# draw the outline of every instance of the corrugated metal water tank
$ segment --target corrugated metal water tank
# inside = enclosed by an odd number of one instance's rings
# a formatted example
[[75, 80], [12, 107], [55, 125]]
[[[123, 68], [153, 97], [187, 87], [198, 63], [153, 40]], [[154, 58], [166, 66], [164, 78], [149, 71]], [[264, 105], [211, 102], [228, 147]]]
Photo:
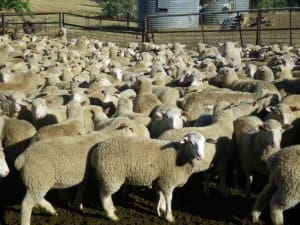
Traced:
[[201, 13], [204, 13], [204, 23], [207, 24], [222, 24], [223, 21], [228, 18], [234, 16], [231, 14], [226, 14], [228, 13], [220, 14], [211, 14], [209, 13], [223, 12], [230, 11], [249, 10], [249, 0], [219, 0], [215, 1], [209, 0], [204, 0], [200, 1], [200, 3], [203, 8], [201, 9]]
[[[138, 20], [143, 21], [145, 16], [156, 16], [174, 14], [186, 14], [199, 13], [199, 0], [142, 0], [138, 0]], [[152, 29], [179, 28], [190, 28], [199, 26], [199, 15], [183, 15], [179, 16], [169, 15], [171, 16], [154, 17], [150, 17], [148, 21], [149, 28]], [[140, 23], [139, 26], [142, 27], [142, 23]]]

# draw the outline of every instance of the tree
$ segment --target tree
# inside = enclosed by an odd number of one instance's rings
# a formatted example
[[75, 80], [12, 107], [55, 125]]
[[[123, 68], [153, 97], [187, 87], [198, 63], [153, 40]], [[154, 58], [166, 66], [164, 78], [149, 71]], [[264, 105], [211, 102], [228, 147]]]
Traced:
[[1, 11], [6, 10], [13, 10], [17, 13], [23, 14], [21, 13], [27, 13], [31, 15], [32, 13], [30, 7], [29, 0], [24, 1], [22, 0], [0, 0], [0, 9]]
[[102, 14], [106, 17], [114, 19], [120, 19], [125, 18], [129, 13], [130, 18], [136, 18], [136, 10], [137, 12], [136, 5], [136, 0], [93, 0], [96, 1], [98, 3], [102, 10]]

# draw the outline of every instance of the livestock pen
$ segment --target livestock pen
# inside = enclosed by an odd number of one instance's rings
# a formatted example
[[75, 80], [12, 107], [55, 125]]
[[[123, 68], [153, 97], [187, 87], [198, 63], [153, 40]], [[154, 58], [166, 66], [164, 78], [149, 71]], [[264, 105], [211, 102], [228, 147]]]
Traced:
[[[13, 28], [15, 31], [15, 38], [20, 37], [24, 32], [24, 21], [30, 21], [30, 25], [35, 27], [33, 31], [37, 35], [41, 35], [54, 36], [58, 28], [63, 27], [68, 28], [68, 37], [78, 37], [83, 35], [92, 38], [114, 42], [121, 46], [125, 46], [130, 42], [153, 42], [158, 44], [172, 42], [179, 42], [187, 45], [188, 48], [194, 48], [200, 42], [208, 44], [217, 44], [229, 40], [236, 41], [243, 45], [248, 43], [260, 45], [273, 44], [282, 44], [296, 46], [300, 46], [300, 28], [299, 24], [300, 18], [300, 7], [294, 7], [292, 8], [262, 9], [258, 10], [236, 11], [211, 13], [185, 14], [151, 15], [144, 17], [143, 21], [134, 20], [127, 15], [126, 17], [118, 20], [111, 20], [95, 14], [79, 14], [59, 12], [54, 12], [33, 13], [33, 17], [26, 15], [21, 15], [14, 13], [1, 12], [1, 24], [0, 22], [1, 33], [5, 33], [6, 28]], [[155, 17], [184, 16], [199, 16], [199, 26], [194, 28], [174, 29], [158, 28], [154, 28], [149, 25], [149, 20]], [[204, 18], [208, 16], [217, 16], [221, 14], [226, 14], [229, 18], [217, 24], [209, 24], [205, 22]]]

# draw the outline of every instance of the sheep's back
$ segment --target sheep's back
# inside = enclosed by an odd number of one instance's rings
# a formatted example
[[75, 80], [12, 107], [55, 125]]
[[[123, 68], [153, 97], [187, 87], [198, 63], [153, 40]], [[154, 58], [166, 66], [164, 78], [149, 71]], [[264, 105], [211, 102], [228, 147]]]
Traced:
[[92, 150], [91, 156], [92, 164], [96, 169], [98, 176], [106, 182], [116, 179], [123, 180], [135, 185], [150, 186], [155, 179], [157, 179], [164, 174], [171, 174], [175, 164], [175, 150], [171, 148], [162, 149], [162, 145], [170, 143], [169, 142], [152, 139], [148, 140], [136, 138], [120, 139], [112, 138], [97, 144]]

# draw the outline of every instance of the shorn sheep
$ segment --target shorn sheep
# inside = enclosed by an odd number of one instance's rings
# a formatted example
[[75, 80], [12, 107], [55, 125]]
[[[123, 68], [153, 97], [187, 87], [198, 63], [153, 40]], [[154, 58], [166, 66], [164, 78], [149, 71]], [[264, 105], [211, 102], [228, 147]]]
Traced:
[[174, 218], [172, 214], [171, 205], [173, 190], [177, 187], [183, 186], [192, 174], [200, 171], [207, 167], [207, 157], [211, 158], [210, 150], [210, 146], [204, 142], [216, 143], [211, 139], [207, 139], [200, 133], [191, 133], [186, 135], [178, 142], [173, 142], [154, 139], [140, 139], [136, 138], [118, 139], [114, 138], [98, 143], [91, 151], [91, 166], [95, 168], [97, 180], [100, 184], [99, 192], [102, 205], [108, 217], [113, 220], [118, 220], [112, 200], [112, 195], [119, 190], [124, 183], [141, 186], [154, 187], [158, 192], [157, 212], [159, 216], [165, 211], [165, 219], [170, 222], [174, 222]]
[[252, 210], [252, 219], [254, 223], [258, 223], [261, 212], [266, 206], [268, 204], [270, 204], [270, 211], [271, 219], [274, 225], [284, 225], [283, 211], [291, 208], [297, 205], [300, 201], [300, 145], [294, 145], [282, 149], [276, 153], [269, 159], [267, 163], [270, 173], [269, 180], [263, 190], [258, 196]]

